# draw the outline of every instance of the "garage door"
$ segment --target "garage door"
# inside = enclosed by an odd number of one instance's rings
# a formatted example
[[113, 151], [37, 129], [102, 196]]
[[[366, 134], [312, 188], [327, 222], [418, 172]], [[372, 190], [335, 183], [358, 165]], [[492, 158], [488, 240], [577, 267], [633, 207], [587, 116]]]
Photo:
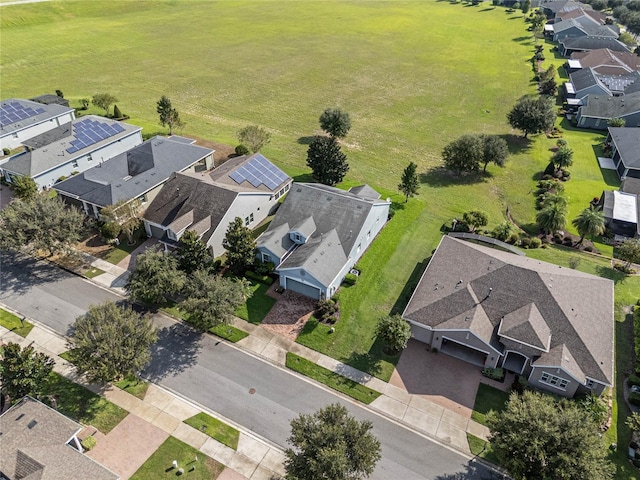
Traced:
[[296, 280], [287, 277], [286, 282], [286, 288], [316, 300], [320, 298], [320, 289], [316, 287], [310, 285], [304, 284]]

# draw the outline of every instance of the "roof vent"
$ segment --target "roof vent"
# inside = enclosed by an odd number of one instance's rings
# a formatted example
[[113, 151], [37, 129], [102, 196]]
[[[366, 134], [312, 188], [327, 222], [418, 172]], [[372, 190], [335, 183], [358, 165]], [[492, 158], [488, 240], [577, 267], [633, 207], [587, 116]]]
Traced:
[[27, 426], [29, 429], [33, 429], [37, 424], [38, 422], [34, 419], [35, 420], [31, 420]]
[[123, 179], [125, 182], [131, 179], [133, 177], [130, 175], [126, 175], [128, 176], [123, 177]]

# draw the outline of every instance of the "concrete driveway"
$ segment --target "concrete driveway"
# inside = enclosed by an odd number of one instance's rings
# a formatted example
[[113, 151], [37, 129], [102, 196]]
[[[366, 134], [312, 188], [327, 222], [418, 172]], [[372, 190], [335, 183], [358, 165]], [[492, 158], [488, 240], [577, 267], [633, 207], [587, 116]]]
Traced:
[[412, 339], [403, 353], [389, 382], [393, 385], [406, 390], [409, 394], [418, 395], [447, 409], [469, 418], [472, 412], [478, 388], [480, 382], [488, 384], [504, 391], [509, 390], [514, 378], [513, 374], [508, 374], [504, 383], [493, 381], [482, 376], [480, 368], [442, 353], [433, 353], [427, 350], [425, 344]]

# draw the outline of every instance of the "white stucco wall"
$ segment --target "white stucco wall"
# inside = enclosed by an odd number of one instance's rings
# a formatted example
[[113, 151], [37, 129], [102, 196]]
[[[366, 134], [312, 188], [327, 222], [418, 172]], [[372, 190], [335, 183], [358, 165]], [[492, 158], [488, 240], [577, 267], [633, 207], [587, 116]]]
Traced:
[[75, 111], [72, 110], [55, 118], [49, 119], [39, 123], [31, 125], [20, 130], [8, 133], [0, 137], [0, 148], [7, 148], [11, 149], [18, 148], [23, 142], [39, 135], [47, 132], [59, 126], [70, 122], [75, 119]]

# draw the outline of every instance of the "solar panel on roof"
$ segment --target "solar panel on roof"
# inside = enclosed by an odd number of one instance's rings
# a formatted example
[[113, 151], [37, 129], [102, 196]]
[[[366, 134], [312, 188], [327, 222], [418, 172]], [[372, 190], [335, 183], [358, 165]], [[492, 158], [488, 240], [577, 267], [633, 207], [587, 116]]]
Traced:
[[117, 133], [119, 133], [125, 131], [125, 128], [118, 124], [116, 124], [112, 127], [114, 127]]
[[241, 175], [236, 171], [233, 171], [229, 176], [235, 181], [239, 184], [240, 184], [244, 181], [244, 177]]

